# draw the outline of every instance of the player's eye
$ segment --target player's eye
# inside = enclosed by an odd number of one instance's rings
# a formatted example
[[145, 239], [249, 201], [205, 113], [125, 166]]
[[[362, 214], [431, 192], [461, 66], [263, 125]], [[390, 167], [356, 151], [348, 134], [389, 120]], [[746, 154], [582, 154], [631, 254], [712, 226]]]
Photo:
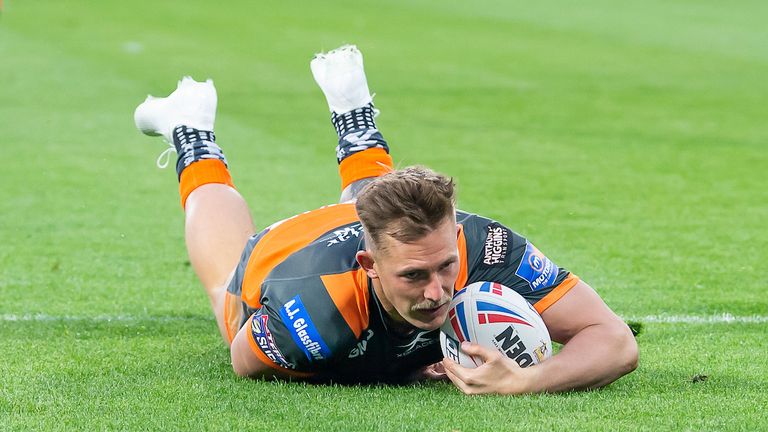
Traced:
[[451, 261], [451, 262], [444, 263], [444, 264], [440, 266], [439, 271], [445, 271], [451, 268], [455, 261]]
[[401, 276], [410, 281], [415, 281], [419, 280], [423, 278], [424, 272], [416, 271], [413, 271], [405, 273]]

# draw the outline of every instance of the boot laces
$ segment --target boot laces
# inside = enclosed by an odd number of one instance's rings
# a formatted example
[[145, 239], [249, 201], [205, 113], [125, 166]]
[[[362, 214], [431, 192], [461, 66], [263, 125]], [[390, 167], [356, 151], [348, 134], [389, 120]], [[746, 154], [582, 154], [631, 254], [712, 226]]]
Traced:
[[172, 154], [176, 154], [176, 150], [173, 144], [166, 141], [168, 147], [162, 152], [161, 152], [156, 161], [156, 166], [161, 169], [165, 169], [169, 165]]

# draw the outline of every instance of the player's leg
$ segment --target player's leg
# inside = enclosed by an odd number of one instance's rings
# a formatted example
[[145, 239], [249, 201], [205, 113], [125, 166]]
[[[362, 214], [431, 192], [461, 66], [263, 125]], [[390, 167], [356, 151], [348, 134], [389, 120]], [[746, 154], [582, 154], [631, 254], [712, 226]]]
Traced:
[[224, 303], [227, 283], [236, 266], [248, 239], [255, 233], [250, 213], [246, 203], [237, 190], [227, 184], [217, 183], [202, 184], [188, 195], [185, 207], [185, 237], [190, 261], [198, 277], [206, 290], [223, 337], [227, 340], [224, 319]]
[[362, 54], [356, 47], [347, 45], [326, 53], [317, 54], [311, 63], [311, 69], [314, 77], [324, 94], [332, 114], [331, 119], [339, 139], [336, 150], [342, 184], [341, 203], [355, 198], [362, 188], [374, 178], [392, 170], [393, 165], [388, 146], [376, 125], [374, 118], [378, 111], [374, 109], [364, 70]]
[[215, 142], [213, 130], [217, 100], [215, 89], [211, 81], [200, 83], [186, 77], [179, 82], [178, 89], [166, 98], [149, 98], [136, 109], [135, 118], [137, 127], [147, 135], [163, 135], [178, 154], [176, 168], [178, 176], [182, 206], [185, 212], [185, 236], [190, 262], [206, 291], [217, 319], [222, 335], [226, 335], [223, 320], [223, 304], [228, 278], [237, 264], [245, 244], [254, 231], [250, 213], [244, 200], [234, 187], [222, 150]]

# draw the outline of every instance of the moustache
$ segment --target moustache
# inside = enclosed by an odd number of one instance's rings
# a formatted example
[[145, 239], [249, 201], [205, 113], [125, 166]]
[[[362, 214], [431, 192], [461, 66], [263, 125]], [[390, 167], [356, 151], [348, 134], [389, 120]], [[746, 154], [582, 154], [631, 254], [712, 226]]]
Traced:
[[436, 301], [430, 300], [426, 300], [423, 302], [415, 304], [411, 307], [411, 311], [418, 311], [430, 309], [434, 309], [438, 308], [451, 301], [451, 296], [443, 296], [440, 300]]

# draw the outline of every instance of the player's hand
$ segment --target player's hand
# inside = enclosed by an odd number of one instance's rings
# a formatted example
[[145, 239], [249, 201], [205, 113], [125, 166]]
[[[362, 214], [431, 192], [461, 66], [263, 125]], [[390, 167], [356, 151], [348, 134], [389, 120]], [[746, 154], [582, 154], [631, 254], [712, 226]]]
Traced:
[[527, 369], [521, 368], [514, 360], [510, 359], [497, 350], [487, 348], [474, 343], [463, 342], [461, 348], [465, 353], [483, 361], [479, 367], [473, 369], [464, 367], [446, 357], [442, 362], [447, 376], [462, 392], [469, 395], [494, 393], [499, 394], [523, 394], [529, 391], [528, 382], [530, 374]]

